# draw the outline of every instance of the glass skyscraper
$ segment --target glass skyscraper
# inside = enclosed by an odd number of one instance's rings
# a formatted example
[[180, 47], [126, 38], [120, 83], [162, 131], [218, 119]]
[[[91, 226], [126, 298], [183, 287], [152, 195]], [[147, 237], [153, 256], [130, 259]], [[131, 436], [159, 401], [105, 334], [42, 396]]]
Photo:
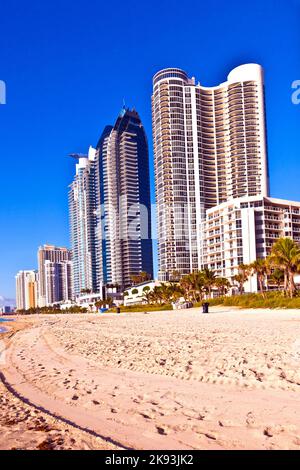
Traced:
[[146, 134], [138, 113], [134, 110], [123, 109], [118, 117], [114, 126], [106, 126], [95, 150], [91, 148], [87, 157], [81, 157], [76, 167], [76, 175], [71, 187], [69, 199], [71, 232], [72, 237], [74, 289], [77, 296], [84, 290], [100, 291], [103, 285], [114, 284], [124, 289], [131, 285], [131, 276], [146, 271], [153, 278], [153, 261], [151, 231], [151, 210], [148, 144]]
[[103, 283], [116, 284], [123, 288], [131, 286], [131, 276], [146, 271], [153, 278], [153, 263], [151, 229], [151, 210], [148, 144], [146, 134], [140, 118], [136, 111], [123, 109], [116, 121], [114, 127], [106, 127], [97, 146], [98, 170], [98, 190], [99, 204], [97, 212], [97, 223], [98, 277]]

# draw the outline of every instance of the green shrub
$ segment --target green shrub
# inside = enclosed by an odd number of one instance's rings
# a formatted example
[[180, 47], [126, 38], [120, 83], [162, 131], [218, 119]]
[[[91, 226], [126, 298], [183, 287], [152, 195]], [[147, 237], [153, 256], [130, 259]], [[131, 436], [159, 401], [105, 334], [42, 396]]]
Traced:
[[[134, 306], [121, 306], [120, 309], [122, 313], [139, 312], [159, 311], [163, 311], [172, 310], [172, 305], [136, 305]], [[111, 312], [116, 313], [116, 308], [113, 308], [108, 311]]]
[[209, 300], [211, 306], [223, 305], [226, 306], [234, 306], [242, 308], [268, 308], [273, 309], [277, 308], [286, 309], [300, 309], [300, 297], [291, 298], [284, 296], [282, 292], [276, 292], [265, 292], [265, 297], [263, 297], [261, 293], [255, 294], [249, 294], [239, 295], [228, 297], [221, 297]]

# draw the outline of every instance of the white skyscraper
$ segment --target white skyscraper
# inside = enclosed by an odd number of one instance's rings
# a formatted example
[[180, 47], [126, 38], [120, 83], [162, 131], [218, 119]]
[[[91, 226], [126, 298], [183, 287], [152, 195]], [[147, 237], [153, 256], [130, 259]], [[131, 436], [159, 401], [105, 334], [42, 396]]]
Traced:
[[236, 68], [229, 75], [227, 81], [216, 87], [205, 87], [196, 83], [194, 78], [189, 78], [185, 72], [179, 69], [165, 69], [154, 75], [153, 84], [152, 108], [155, 168], [159, 258], [159, 276], [162, 280], [168, 279], [174, 270], [182, 274], [188, 273], [203, 266], [203, 225], [206, 215], [206, 210], [229, 200], [246, 196], [269, 196], [265, 120], [263, 70], [258, 64], [247, 64]]

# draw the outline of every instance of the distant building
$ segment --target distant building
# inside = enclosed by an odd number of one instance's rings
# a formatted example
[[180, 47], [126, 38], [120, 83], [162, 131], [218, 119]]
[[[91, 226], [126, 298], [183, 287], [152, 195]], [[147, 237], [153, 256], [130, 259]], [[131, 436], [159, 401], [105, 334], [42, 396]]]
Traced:
[[16, 302], [17, 310], [26, 310], [38, 307], [38, 275], [37, 271], [20, 271], [16, 276]]
[[[273, 244], [281, 237], [289, 237], [300, 243], [300, 202], [296, 202], [260, 196], [254, 196], [235, 199], [207, 210], [203, 230], [204, 235], [201, 267], [207, 267], [215, 271], [218, 276], [227, 277], [234, 284], [234, 277], [238, 272], [238, 265], [243, 264], [249, 264], [259, 258], [266, 258], [271, 252]], [[257, 292], [258, 288], [256, 275], [249, 278], [244, 287], [246, 292]]]
[[4, 306], [0, 308], [0, 313], [6, 315], [4, 314], [8, 314], [12, 313], [13, 310], [12, 307], [8, 306]]
[[72, 289], [72, 262], [70, 261], [52, 262], [46, 259], [45, 264], [45, 273], [46, 301], [46, 305], [50, 305], [64, 301], [72, 300], [73, 296]]
[[71, 251], [63, 247], [58, 247], [51, 245], [44, 245], [39, 248], [38, 253], [39, 285], [39, 298], [38, 303], [40, 307], [49, 305], [63, 301], [70, 300], [73, 296], [72, 269], [72, 255]]

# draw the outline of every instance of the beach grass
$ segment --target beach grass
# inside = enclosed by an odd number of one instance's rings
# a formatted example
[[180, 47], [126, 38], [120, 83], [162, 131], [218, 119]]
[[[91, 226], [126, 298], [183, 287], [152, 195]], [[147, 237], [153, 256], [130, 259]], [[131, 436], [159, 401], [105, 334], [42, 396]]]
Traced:
[[[121, 313], [140, 312], [161, 311], [173, 310], [173, 309], [172, 305], [168, 304], [162, 305], [158, 304], [155, 305], [142, 305], [126, 306], [121, 306], [120, 309]], [[111, 312], [116, 313], [118, 309], [114, 308], [113, 308], [108, 311]]]
[[280, 292], [265, 292], [263, 296], [261, 293], [254, 294], [250, 294], [238, 295], [227, 297], [220, 297], [208, 300], [211, 306], [225, 305], [223, 306], [234, 306], [244, 308], [253, 308], [288, 309], [300, 309], [300, 297], [289, 298], [285, 296]]

